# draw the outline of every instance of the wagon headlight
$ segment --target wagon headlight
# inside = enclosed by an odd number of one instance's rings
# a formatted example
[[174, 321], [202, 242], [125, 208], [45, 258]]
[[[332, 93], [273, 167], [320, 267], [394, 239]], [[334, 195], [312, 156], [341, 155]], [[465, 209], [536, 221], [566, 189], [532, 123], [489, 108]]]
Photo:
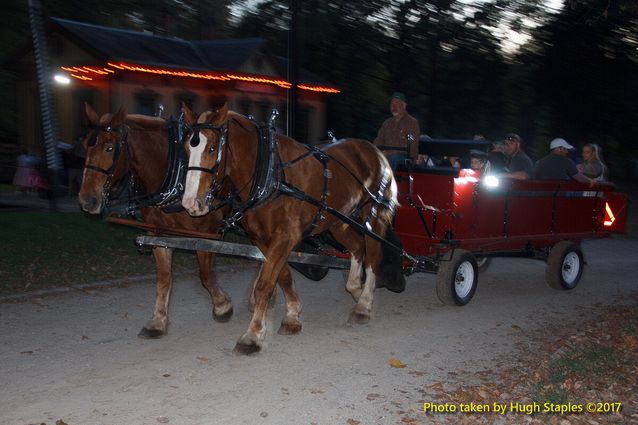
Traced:
[[494, 188], [499, 186], [499, 180], [496, 176], [490, 175], [483, 177], [483, 182], [485, 186], [490, 188]]

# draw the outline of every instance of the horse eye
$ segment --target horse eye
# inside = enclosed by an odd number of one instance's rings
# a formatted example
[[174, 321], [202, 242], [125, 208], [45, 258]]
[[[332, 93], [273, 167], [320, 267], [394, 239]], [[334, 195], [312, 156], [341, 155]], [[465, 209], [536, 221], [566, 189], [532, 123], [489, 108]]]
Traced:
[[209, 149], [209, 153], [213, 153], [215, 150], [215, 146], [213, 145], [211, 145]]
[[113, 151], [114, 147], [112, 145], [108, 145], [105, 150], [107, 151], [105, 152], [109, 152]]

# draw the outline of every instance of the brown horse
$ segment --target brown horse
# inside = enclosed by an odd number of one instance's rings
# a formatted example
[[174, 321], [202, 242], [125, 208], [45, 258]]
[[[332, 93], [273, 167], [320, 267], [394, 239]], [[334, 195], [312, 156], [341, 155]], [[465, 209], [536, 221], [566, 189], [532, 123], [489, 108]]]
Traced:
[[[169, 150], [167, 122], [160, 118], [137, 115], [128, 115], [123, 107], [115, 114], [108, 113], [99, 117], [90, 105], [86, 104], [86, 115], [95, 129], [84, 141], [87, 154], [79, 198], [80, 207], [86, 212], [92, 214], [100, 214], [103, 210], [109, 188], [122, 179], [129, 171], [133, 173], [135, 179], [151, 192], [160, 188], [168, 167]], [[155, 260], [157, 276], [156, 287], [156, 302], [152, 319], [146, 323], [138, 335], [145, 338], [158, 338], [166, 334], [168, 323], [168, 309], [172, 280], [172, 249], [157, 247], [152, 249]], [[191, 230], [197, 230], [216, 234], [221, 226], [222, 212], [214, 212], [202, 218], [194, 218], [184, 211], [168, 214], [158, 208], [146, 207], [141, 210], [144, 222], [162, 227]], [[234, 312], [231, 300], [217, 285], [215, 269], [216, 255], [205, 252], [197, 252], [200, 281], [211, 297], [213, 306], [213, 317], [216, 321], [227, 322]]]
[[[382, 257], [381, 243], [376, 239], [355, 229], [336, 217], [319, 204], [310, 202], [302, 196], [286, 196], [277, 190], [267, 195], [267, 200], [244, 212], [241, 225], [266, 257], [254, 285], [255, 307], [249, 327], [236, 343], [235, 352], [249, 355], [261, 349], [266, 330], [265, 314], [268, 301], [275, 287], [275, 278], [286, 265], [290, 252], [305, 236], [328, 232], [351, 253], [351, 266], [346, 288], [357, 302], [350, 315], [350, 321], [366, 324], [370, 317], [376, 278], [380, 273]], [[312, 152], [305, 146], [288, 137], [276, 135], [275, 152], [267, 160], [276, 165], [272, 170], [279, 182], [317, 200], [325, 201], [325, 205], [364, 224], [377, 235], [384, 236], [392, 221], [397, 191], [395, 181], [385, 156], [370, 143], [364, 140], [351, 139], [329, 145], [322, 152]], [[205, 112], [198, 117], [185, 106], [186, 123], [192, 128], [186, 146], [189, 157], [189, 165], [182, 204], [192, 216], [200, 216], [209, 213], [208, 199], [212, 197], [222, 182], [227, 182], [234, 188], [242, 202], [251, 202], [254, 179], [263, 172], [264, 160], [258, 128], [251, 120], [231, 111], [225, 105], [218, 110]], [[383, 202], [371, 195], [379, 194]], [[361, 281], [364, 268], [366, 279]]]

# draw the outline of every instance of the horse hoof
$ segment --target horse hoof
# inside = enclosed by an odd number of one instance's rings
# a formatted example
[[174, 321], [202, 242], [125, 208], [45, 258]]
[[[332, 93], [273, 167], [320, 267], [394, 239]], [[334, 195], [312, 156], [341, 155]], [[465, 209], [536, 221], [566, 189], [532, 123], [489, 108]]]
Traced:
[[138, 333], [138, 337], [145, 339], [157, 339], [163, 337], [165, 334], [165, 332], [161, 330], [157, 329], [149, 329], [145, 327], [141, 329], [142, 330]]
[[237, 342], [234, 348], [233, 352], [238, 355], [252, 355], [258, 353], [262, 348], [254, 342], [251, 341], [247, 343]]
[[284, 335], [292, 335], [297, 334], [302, 330], [302, 325], [300, 321], [291, 319], [289, 320], [283, 319], [280, 327], [277, 334]]
[[358, 312], [352, 311], [350, 315], [348, 322], [350, 324], [356, 323], [357, 324], [366, 324], [369, 322], [370, 318], [369, 314], [366, 314]]
[[228, 311], [220, 315], [215, 314], [215, 312], [213, 309], [213, 319], [217, 322], [224, 323], [228, 322], [231, 318], [234, 312], [232, 306]]

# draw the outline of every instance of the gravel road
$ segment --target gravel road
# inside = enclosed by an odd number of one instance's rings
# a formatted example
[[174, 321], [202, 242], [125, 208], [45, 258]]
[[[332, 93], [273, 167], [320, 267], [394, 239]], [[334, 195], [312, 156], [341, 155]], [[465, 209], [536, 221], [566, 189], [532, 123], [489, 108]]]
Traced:
[[[159, 340], [141, 340], [135, 335], [151, 315], [154, 301], [154, 283], [150, 281], [105, 289], [77, 291], [14, 302], [0, 302], [0, 425], [53, 424], [60, 420], [69, 425], [236, 424], [399, 424], [405, 411], [418, 415], [424, 401], [434, 401], [428, 387], [439, 382], [463, 382], [475, 372], [493, 367], [504, 359], [514, 359], [527, 331], [535, 331], [560, 322], [576, 327], [589, 308], [615, 302], [638, 291], [638, 281], [633, 273], [638, 265], [638, 240], [612, 239], [587, 242], [582, 246], [588, 263], [579, 287], [569, 292], [550, 289], [544, 282], [545, 263], [523, 259], [496, 259], [479, 280], [479, 288], [471, 303], [463, 307], [440, 306], [435, 294], [435, 275], [420, 274], [409, 277], [407, 290], [400, 295], [377, 289], [372, 320], [366, 325], [347, 327], [346, 323], [353, 299], [345, 292], [341, 271], [331, 271], [322, 282], [311, 282], [294, 272], [303, 307], [303, 331], [297, 336], [280, 336], [276, 332], [285, 310], [281, 293], [268, 315], [268, 333], [263, 351], [256, 356], [242, 357], [231, 354], [233, 346], [248, 324], [247, 291], [257, 271], [256, 263], [242, 261], [220, 266], [219, 279], [235, 302], [235, 315], [229, 323], [213, 322], [208, 298], [193, 276], [178, 277], [173, 288], [168, 335]], [[389, 360], [397, 359], [407, 367], [390, 367]], [[424, 415], [416, 423], [430, 423], [433, 419]]]

